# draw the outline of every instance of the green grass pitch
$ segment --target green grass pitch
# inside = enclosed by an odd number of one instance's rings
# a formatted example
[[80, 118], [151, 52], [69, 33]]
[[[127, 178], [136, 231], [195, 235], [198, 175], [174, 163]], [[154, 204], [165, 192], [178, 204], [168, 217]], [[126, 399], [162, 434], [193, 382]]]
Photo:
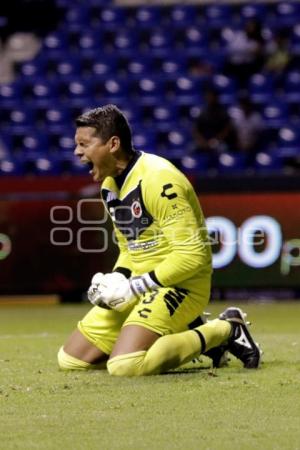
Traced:
[[[88, 308], [87, 305], [68, 306], [0, 307], [0, 448], [4, 450], [16, 449], [111, 450], [117, 449], [198, 450], [254, 450], [295, 450], [300, 449], [300, 302], [283, 302], [270, 304], [245, 304], [241, 306], [248, 312], [248, 317], [253, 323], [251, 330], [264, 349], [264, 362], [259, 370], [247, 370], [233, 357], [228, 368], [220, 369], [214, 372], [209, 368], [209, 359], [197, 364], [191, 364], [170, 374], [140, 378], [111, 378], [106, 371], [65, 373], [58, 370], [56, 364], [56, 351]], [[215, 315], [222, 311], [226, 305], [215, 302], [207, 309]]]

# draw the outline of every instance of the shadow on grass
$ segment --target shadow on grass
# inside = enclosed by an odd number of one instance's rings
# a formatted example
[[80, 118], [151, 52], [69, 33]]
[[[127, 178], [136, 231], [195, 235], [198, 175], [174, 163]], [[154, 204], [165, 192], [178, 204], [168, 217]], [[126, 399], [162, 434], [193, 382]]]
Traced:
[[163, 374], [164, 375], [173, 375], [184, 374], [203, 373], [206, 371], [210, 371], [206, 373], [209, 375], [216, 376], [215, 374], [215, 370], [213, 369], [209, 366], [202, 366], [200, 367], [192, 367], [175, 369], [171, 371], [169, 371]]

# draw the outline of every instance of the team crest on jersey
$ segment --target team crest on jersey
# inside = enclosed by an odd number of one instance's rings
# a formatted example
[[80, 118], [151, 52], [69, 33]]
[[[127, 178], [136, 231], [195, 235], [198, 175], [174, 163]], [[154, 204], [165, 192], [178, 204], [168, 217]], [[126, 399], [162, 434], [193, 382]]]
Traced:
[[132, 204], [131, 209], [133, 217], [138, 218], [140, 218], [142, 215], [142, 208], [140, 202], [136, 200]]
[[153, 222], [153, 218], [147, 211], [143, 202], [143, 198], [141, 188], [141, 180], [136, 187], [129, 192], [126, 196], [121, 199], [117, 197], [116, 193], [106, 188], [102, 188], [102, 197], [105, 202], [112, 220], [116, 226], [127, 239], [129, 241], [136, 240]]

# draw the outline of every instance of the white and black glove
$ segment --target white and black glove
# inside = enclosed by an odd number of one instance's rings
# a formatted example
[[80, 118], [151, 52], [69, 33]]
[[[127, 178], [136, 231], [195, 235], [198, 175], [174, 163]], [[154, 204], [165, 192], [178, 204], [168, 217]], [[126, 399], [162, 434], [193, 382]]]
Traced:
[[159, 286], [152, 279], [148, 273], [141, 276], [132, 277], [128, 279], [122, 274], [118, 272], [108, 273], [109, 274], [96, 273], [92, 279], [91, 285], [88, 291], [88, 298], [91, 303], [105, 308], [112, 309], [122, 312], [137, 301], [141, 295], [148, 291], [156, 290]]
[[98, 272], [92, 277], [91, 284], [89, 288], [87, 293], [89, 301], [94, 305], [97, 305], [101, 303], [101, 301], [99, 297], [100, 296], [100, 292], [99, 288], [101, 284], [102, 278], [103, 280], [104, 275], [102, 272]]

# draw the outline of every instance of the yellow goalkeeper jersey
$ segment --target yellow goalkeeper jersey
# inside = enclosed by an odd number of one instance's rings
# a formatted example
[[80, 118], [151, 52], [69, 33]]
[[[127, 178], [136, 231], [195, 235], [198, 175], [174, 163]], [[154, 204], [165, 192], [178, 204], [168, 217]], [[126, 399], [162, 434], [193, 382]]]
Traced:
[[115, 267], [120, 267], [130, 270], [133, 275], [141, 275], [147, 272], [159, 285], [181, 287], [195, 293], [202, 288], [199, 284], [201, 279], [212, 273], [211, 250], [204, 218], [196, 193], [188, 180], [175, 166], [165, 159], [155, 155], [137, 151], [125, 171], [118, 178], [107, 177], [102, 184], [102, 197], [113, 222], [120, 251]]

